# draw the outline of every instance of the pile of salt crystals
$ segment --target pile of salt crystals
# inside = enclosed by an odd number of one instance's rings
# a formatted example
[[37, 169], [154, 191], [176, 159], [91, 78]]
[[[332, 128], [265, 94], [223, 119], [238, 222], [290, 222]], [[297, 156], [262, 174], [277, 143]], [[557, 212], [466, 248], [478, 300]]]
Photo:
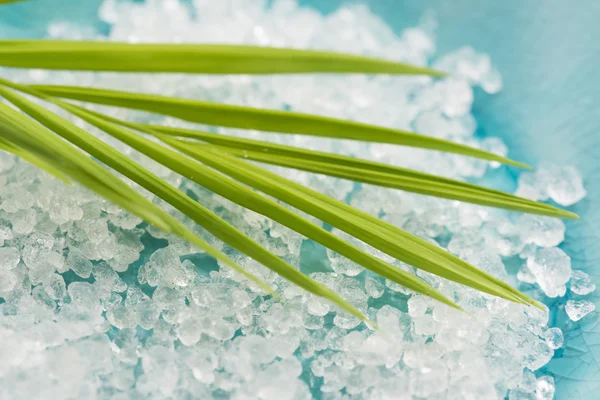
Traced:
[[[89, 126], [91, 131], [163, 178], [186, 191], [266, 247], [341, 294], [383, 328], [378, 333], [316, 297], [305, 294], [255, 262], [214, 239], [195, 224], [188, 225], [249, 270], [276, 286], [286, 305], [265, 297], [226, 266], [218, 266], [182, 240], [166, 235], [77, 186], [68, 187], [30, 165], [4, 153], [0, 154], [0, 310], [0, 397], [14, 399], [254, 398], [259, 399], [406, 399], [417, 398], [440, 399], [552, 399], [555, 385], [552, 377], [534, 375], [564, 343], [561, 329], [547, 327], [547, 313], [493, 298], [412, 268], [347, 237], [356, 245], [424, 279], [459, 303], [476, 318], [471, 318], [371, 274], [333, 252], [323, 250], [289, 230], [190, 183]], [[353, 76], [231, 77], [177, 75], [157, 76], [2, 70], [8, 79], [135, 90], [277, 109], [290, 109], [417, 131], [506, 154], [507, 148], [498, 138], [474, 139], [476, 123], [470, 112], [475, 85], [492, 94], [500, 90], [503, 82], [487, 56], [467, 47], [436, 59], [432, 66], [452, 72], [452, 78], [436, 81], [422, 77]], [[326, 16], [288, 0], [193, 1], [191, 8], [176, 1], [121, 2], [105, 0], [99, 14], [111, 27], [108, 40], [139, 42], [221, 42], [327, 49], [379, 56], [417, 64], [426, 64], [435, 52], [431, 20], [398, 36], [363, 5], [349, 6]], [[513, 285], [523, 283], [534, 296], [564, 296], [570, 279], [571, 291], [581, 297], [596, 289], [585, 272], [571, 270], [569, 256], [556, 247], [564, 240], [565, 227], [560, 220], [510, 213], [279, 168], [272, 168], [288, 177], [362, 209], [437, 244]], [[479, 178], [498, 165], [469, 158], [392, 146], [219, 128], [224, 133], [352, 155], [456, 178]], [[569, 205], [586, 195], [579, 176], [573, 168], [547, 167], [520, 176], [518, 194]], [[86, 26], [56, 23], [49, 27], [49, 36], [57, 38], [99, 38]], [[593, 310], [592, 302], [570, 299], [565, 310], [574, 321]], [[520, 256], [522, 266], [517, 276], [507, 274], [502, 257]], [[102, 110], [120, 118], [148, 120], [147, 116], [125, 110]], [[189, 127], [180, 121], [152, 116], [152, 122]]]

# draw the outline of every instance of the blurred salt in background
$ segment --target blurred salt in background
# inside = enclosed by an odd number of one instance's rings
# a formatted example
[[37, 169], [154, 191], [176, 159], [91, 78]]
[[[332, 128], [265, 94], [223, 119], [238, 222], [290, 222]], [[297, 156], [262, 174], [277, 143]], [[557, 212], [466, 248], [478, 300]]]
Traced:
[[[242, 265], [277, 287], [285, 304], [258, 295], [227, 266], [218, 266], [182, 241], [165, 235], [78, 187], [67, 187], [30, 165], [2, 153], [0, 232], [4, 245], [0, 252], [0, 351], [4, 361], [0, 366], [0, 393], [7, 398], [179, 398], [338, 399], [469, 398], [552, 399], [555, 390], [552, 377], [534, 375], [562, 345], [562, 331], [549, 327], [546, 313], [487, 296], [404, 265], [334, 230], [361, 248], [425, 279], [472, 314], [474, 319], [370, 274], [333, 252], [323, 250], [321, 261], [303, 262], [315, 246], [293, 232], [190, 183], [87, 125], [89, 130], [194, 197], [283, 258], [335, 290], [378, 323], [382, 332], [374, 331], [320, 299], [307, 295], [250, 259], [209, 238]], [[348, 7], [325, 16], [289, 1], [268, 2], [240, 0], [225, 2], [194, 1], [191, 8], [174, 1], [149, 1], [144, 4], [105, 1], [99, 16], [111, 26], [108, 40], [140, 42], [205, 42], [240, 43], [347, 51], [432, 66], [452, 73], [452, 78], [436, 81], [421, 77], [323, 76], [249, 77], [123, 75], [2, 70], [9, 79], [107, 87], [278, 109], [290, 109], [417, 131], [506, 154], [507, 149], [500, 139], [475, 137], [477, 124], [471, 113], [474, 85], [492, 94], [500, 90], [503, 82], [489, 57], [466, 46], [450, 54], [435, 55], [434, 22], [430, 19], [398, 36], [365, 6]], [[572, 270], [569, 255], [556, 247], [564, 240], [565, 226], [560, 220], [509, 213], [280, 168], [272, 170], [351, 204], [441, 246], [494, 275], [526, 290], [536, 298], [565, 296], [568, 290], [580, 297], [567, 301], [564, 312], [574, 321], [586, 317], [594, 308], [584, 297], [595, 289], [584, 272]], [[463, 179], [477, 179], [500, 166], [469, 158], [392, 146], [224, 129], [218, 132], [341, 153]], [[578, 171], [568, 166], [543, 166], [534, 172], [521, 174], [517, 194], [569, 206], [586, 196]], [[50, 37], [105, 39], [89, 28], [56, 22], [48, 28]], [[123, 110], [102, 109], [116, 116], [177, 126], [193, 126], [180, 121]], [[519, 260], [515, 271], [505, 268], [506, 259]]]

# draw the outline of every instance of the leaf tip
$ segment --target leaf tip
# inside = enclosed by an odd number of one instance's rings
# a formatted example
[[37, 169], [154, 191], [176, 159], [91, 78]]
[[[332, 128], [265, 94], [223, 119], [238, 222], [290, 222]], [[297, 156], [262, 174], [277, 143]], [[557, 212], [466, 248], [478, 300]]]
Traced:
[[507, 165], [508, 165], [520, 168], [527, 170], [532, 170], [535, 168], [534, 167], [528, 164], [514, 160], [507, 158], [502, 158], [505, 159], [501, 162], [503, 162]]
[[[549, 208], [552, 212], [553, 213], [549, 215], [557, 218], [561, 218], [575, 220], [579, 220], [580, 216], [577, 214], [573, 212], [556, 207], [549, 207]], [[545, 214], [548, 215], [550, 214]]]
[[573, 212], [565, 210], [561, 210], [564, 217], [565, 218], [575, 220], [579, 220], [580, 218], [581, 217], [577, 214]]

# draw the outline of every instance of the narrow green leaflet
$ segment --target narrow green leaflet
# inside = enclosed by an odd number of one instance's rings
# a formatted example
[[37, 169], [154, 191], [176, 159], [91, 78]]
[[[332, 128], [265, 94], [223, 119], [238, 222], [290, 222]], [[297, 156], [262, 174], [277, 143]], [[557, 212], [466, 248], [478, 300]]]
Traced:
[[[289, 186], [285, 189], [285, 179], [280, 177], [280, 182], [268, 182], [268, 177], [273, 174], [247, 163], [239, 161], [238, 165], [226, 163], [236, 161], [220, 152], [202, 151], [211, 149], [211, 146], [194, 146], [143, 128], [146, 133], [150, 133], [183, 152], [247, 184], [284, 201], [336, 226], [344, 220], [352, 222], [346, 232], [393, 256], [436, 274], [513, 301], [522, 301], [521, 296], [526, 297], [504, 283], [458, 259], [444, 251], [432, 252], [419, 244], [420, 240], [406, 233], [400, 238], [392, 232], [375, 239], [369, 235], [371, 229], [379, 229], [370, 222], [350, 214], [340, 219], [335, 218], [336, 213], [341, 215], [347, 212], [343, 209], [339, 210], [332, 208], [326, 203], [314, 206], [314, 198], [301, 193], [294, 193], [294, 188]], [[229, 181], [200, 165], [184, 161], [176, 162], [181, 156], [129, 132], [82, 116], [85, 119], [170, 168], [241, 205], [268, 216], [356, 261], [342, 250], [331, 247], [331, 237], [324, 243], [315, 231], [307, 231], [295, 214], [283, 211], [268, 204], [264, 207], [264, 199], [238, 185], [237, 191], [231, 192], [234, 182]], [[454, 269], [444, 269], [444, 264], [454, 262]], [[109, 121], [114, 119], [93, 112], [94, 115]], [[398, 239], [407, 243], [402, 247], [394, 244]], [[419, 255], [428, 252], [429, 261]], [[373, 270], [371, 266], [357, 261], [361, 265]], [[290, 217], [295, 217], [291, 226], [288, 222]], [[213, 182], [205, 177], [214, 177]], [[384, 272], [375, 271], [387, 277]], [[368, 241], [375, 240], [378, 244]], [[410, 240], [416, 245], [411, 246]]]
[[54, 176], [65, 183], [70, 185], [71, 183], [67, 176], [51, 165], [40, 159], [28, 152], [22, 150], [14, 145], [10, 142], [1, 137], [0, 138], [0, 149], [13, 154], [23, 159]]
[[0, 6], [3, 5], [11, 3], [13, 3], [25, 1], [26, 0], [0, 0]]
[[[389, 271], [372, 269], [373, 260], [368, 260], [367, 264], [361, 261], [336, 237], [329, 234], [323, 237], [323, 230], [309, 223], [288, 210], [203, 166], [193, 162], [177, 153], [156, 144], [117, 126], [105, 123], [118, 120], [74, 106], [76, 109], [95, 116], [107, 122], [103, 123], [83, 115], [79, 116], [180, 174], [241, 205], [267, 216], [328, 247], [395, 282], [403, 284], [388, 276]], [[178, 141], [174, 138], [159, 134], [146, 127], [137, 127], [142, 131], [155, 136], [174, 147], [223, 172], [233, 176], [251, 186], [262, 190], [319, 218], [323, 219], [318, 207], [310, 207], [313, 200], [310, 191], [307, 197], [293, 193], [294, 187], [287, 185], [289, 190], [280, 190], [277, 186], [286, 186], [286, 179], [279, 177], [279, 182], [271, 182], [270, 188], [265, 189], [264, 177], [273, 174], [244, 162], [227, 167], [227, 161], [235, 161], [229, 157], [201, 150], [212, 149], [208, 145], [200, 146]], [[429, 257], [442, 257], [442, 263], [460, 261], [455, 267], [459, 272], [450, 271], [434, 272], [449, 279], [464, 283], [483, 291], [516, 301], [522, 295], [509, 286], [485, 273], [436, 248], [436, 252]], [[388, 243], [395, 240], [412, 241], [418, 246], [406, 247], [416, 252], [428, 252], [428, 249], [418, 248], [420, 240], [406, 233], [399, 239], [392, 230]], [[380, 229], [360, 215], [349, 214], [346, 219], [354, 221], [354, 226], [367, 224], [367, 229]], [[379, 249], [383, 251], [383, 246], [389, 249], [388, 254], [400, 257], [398, 250], [388, 244], [380, 244]], [[353, 227], [349, 234], [361, 238], [360, 233]], [[486, 279], [494, 280], [494, 284], [487, 286], [481, 282]], [[136, 124], [119, 121], [123, 125], [128, 125], [135, 129]], [[347, 213], [344, 208], [332, 212]], [[481, 277], [472, 277], [472, 271]], [[408, 254], [413, 260], [416, 254]], [[321, 206], [327, 208], [330, 206], [326, 203]], [[492, 287], [497, 284], [501, 289]], [[70, 110], [76, 115], [78, 111]], [[325, 220], [333, 224], [332, 220]]]
[[264, 196], [259, 194], [186, 156], [151, 141], [111, 122], [109, 118], [97, 113], [86, 110], [76, 106], [72, 106], [67, 109], [74, 114], [108, 133], [174, 171], [218, 194], [238, 204], [268, 217], [306, 236], [343, 255], [366, 268], [392, 281], [418, 292], [429, 296], [455, 308], [459, 308], [452, 302], [418, 278], [360, 250], [341, 239]]
[[[302, 113], [269, 110], [153, 95], [111, 90], [68, 86], [34, 85], [33, 88], [48, 95], [94, 103], [147, 111], [167, 115], [185, 120], [204, 124], [273, 132], [292, 133], [334, 138], [394, 144], [455, 153], [520, 167], [529, 168], [528, 166], [493, 153], [448, 141], [394, 129]], [[0, 47], [0, 64], [3, 55]]]
[[[230, 176], [324, 221], [369, 244], [385, 253], [416, 267], [454, 281], [509, 300], [530, 303], [534, 301], [503, 282], [459, 259], [451, 254], [399, 229], [360, 212], [348, 212], [347, 208], [353, 208], [320, 193], [309, 189], [261, 168], [228, 155], [207, 145], [203, 148], [186, 146], [173, 138], [162, 135], [158, 137], [169, 145]], [[378, 224], [384, 224], [385, 230]]]
[[242, 154], [248, 159], [254, 159], [255, 155], [262, 158], [256, 160], [268, 163], [267, 159], [257, 154], [286, 156], [309, 161], [317, 161], [334, 165], [354, 167], [366, 171], [382, 172], [396, 175], [424, 179], [433, 182], [446, 183], [470, 189], [477, 189], [488, 193], [513, 197], [520, 200], [529, 201], [500, 191], [459, 181], [441, 177], [404, 168], [348, 156], [317, 151], [252, 139], [187, 129], [146, 124], [139, 124], [113, 119], [115, 122], [135, 128], [141, 126], [157, 132], [177, 137], [194, 139], [220, 146], [233, 149], [243, 150]]
[[[179, 137], [191, 138], [214, 144], [226, 151], [241, 158], [303, 170], [372, 184], [430, 195], [512, 210], [566, 218], [579, 218], [576, 214], [546, 204], [533, 201], [496, 190], [463, 182], [393, 166], [346, 156], [304, 149], [261, 141], [192, 130], [141, 124], [141, 127], [157, 132]], [[141, 128], [138, 124], [112, 119], [115, 122], [134, 129]], [[186, 145], [194, 146], [194, 142], [186, 142]]]
[[323, 51], [232, 45], [196, 44], [136, 44], [93, 41], [5, 40], [0, 42], [0, 65], [10, 67], [75, 70], [130, 72], [164, 72], [218, 74], [269, 74], [292, 73], [356, 73], [379, 74], [414, 74], [436, 76], [446, 75], [425, 67], [419, 67], [396, 62], [354, 55]]
[[[159, 228], [164, 231], [173, 233], [187, 240], [194, 245], [204, 250], [208, 254], [226, 263], [241, 274], [255, 283], [268, 293], [272, 293], [273, 289], [268, 285], [248, 272], [187, 229], [176, 220], [97, 163], [79, 151], [37, 124], [5, 105], [0, 104], [0, 136], [4, 143], [8, 143], [6, 150], [18, 149], [14, 153], [18, 155], [25, 153], [34, 157], [60, 174], [71, 178], [101, 196]], [[17, 101], [25, 99], [16, 97], [4, 87], [0, 86], [1, 96], [10, 97]], [[30, 102], [29, 104], [36, 107], [40, 107]]]
[[378, 172], [366, 171], [360, 168], [321, 162], [303, 160], [291, 157], [267, 155], [269, 154], [240, 150], [235, 151], [225, 148], [220, 148], [239, 157], [276, 165], [308, 171], [374, 185], [408, 191], [426, 195], [462, 201], [487, 206], [502, 208], [517, 211], [555, 217], [578, 218], [576, 214], [544, 204], [513, 196], [507, 194], [503, 196], [484, 192], [480, 190], [446, 183], [432, 182], [428, 180]]
[[[247, 254], [291, 282], [318, 296], [328, 299], [350, 313], [365, 321], [367, 319], [349, 303], [323, 285], [313, 280], [267, 250], [207, 209], [184, 194], [140, 166], [102, 141], [66, 120], [29, 101], [4, 87], [0, 86], [0, 94], [41, 123], [112, 168], [126, 176], [161, 198], [185, 214], [221, 240], [233, 247]], [[82, 111], [66, 103], [45, 98], [69, 111]], [[97, 118], [89, 114], [85, 116], [91, 119]], [[18, 89], [19, 85], [10, 84]], [[32, 95], [37, 93], [29, 91]]]
[[[133, 204], [136, 199], [131, 191], [125, 189], [125, 185], [121, 181], [121, 185], [117, 184], [118, 179], [111, 175], [107, 171], [101, 170], [99, 165], [88, 163], [86, 157], [61, 140], [52, 137], [51, 133], [42, 128], [6, 105], [0, 103], [0, 136], [5, 144], [5, 149], [10, 150], [15, 148], [32, 155], [36, 159], [53, 166], [64, 174], [81, 183], [128, 210], [134, 208]], [[137, 214], [166, 232], [171, 232], [170, 226], [161, 215], [153, 215], [152, 210], [143, 204], [139, 208]], [[120, 189], [115, 191], [114, 187]]]

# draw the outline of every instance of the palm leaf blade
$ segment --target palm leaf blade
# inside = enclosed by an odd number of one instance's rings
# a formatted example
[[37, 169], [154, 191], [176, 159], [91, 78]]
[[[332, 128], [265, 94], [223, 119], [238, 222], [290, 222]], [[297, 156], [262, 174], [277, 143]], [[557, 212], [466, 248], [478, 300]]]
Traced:
[[[220, 152], [213, 152], [208, 148], [203, 150], [187, 147], [169, 137], [162, 137], [166, 143], [216, 169], [285, 202], [330, 224], [388, 254], [409, 264], [435, 274], [478, 289], [494, 295], [516, 301], [522, 294], [513, 288], [507, 289], [504, 283], [476, 268], [443, 251], [437, 252], [424, 245], [425, 242], [403, 231], [401, 236], [392, 231], [383, 230], [363, 215], [350, 213], [335, 200], [318, 192], [309, 189], [263, 169]], [[334, 206], [321, 198], [328, 198], [332, 202], [336, 202]]]
[[13, 154], [36, 166], [41, 169], [45, 171], [67, 184], [71, 184], [68, 178], [62, 172], [46, 162], [38, 158], [33, 154], [29, 152], [24, 151], [10, 142], [0, 137], [0, 149]]
[[268, 217], [302, 234], [343, 255], [366, 268], [412, 290], [429, 296], [453, 307], [458, 308], [455, 304], [421, 280], [370, 255], [358, 249], [337, 237], [269, 199], [224, 176], [219, 174], [197, 162], [176, 152], [161, 146], [112, 123], [105, 117], [100, 114], [88, 111], [76, 106], [71, 106], [69, 111], [108, 133], [174, 171], [220, 195], [246, 208], [250, 209]]
[[448, 141], [394, 129], [320, 116], [291, 112], [260, 109], [145, 94], [103, 89], [74, 87], [70, 86], [35, 85], [31, 87], [47, 95], [106, 105], [152, 112], [170, 116], [192, 122], [237, 128], [258, 130], [271, 132], [292, 133], [332, 138], [394, 144], [454, 153], [526, 168], [529, 166], [493, 153]]
[[367, 171], [360, 168], [313, 161], [300, 160], [294, 157], [276, 156], [262, 153], [243, 150], [233, 151], [225, 147], [224, 151], [231, 153], [241, 158], [322, 174], [374, 185], [408, 191], [421, 194], [461, 201], [487, 206], [548, 216], [571, 218], [577, 218], [576, 214], [544, 204], [506, 194], [498, 195], [486, 192], [477, 187], [471, 188], [453, 184], [434, 182], [429, 180], [409, 177], [402, 177], [390, 174]]
[[444, 76], [444, 74], [425, 67], [418, 67], [401, 63], [355, 55], [321, 51], [251, 46], [219, 45], [209, 44], [140, 44], [88, 41], [19, 40], [14, 41], [0, 41], [0, 65], [10, 67], [101, 71], [130, 72], [166, 72], [220, 74], [268, 74], [291, 73], [342, 73], [413, 74], [437, 76]]
[[[66, 120], [29, 101], [4, 87], [0, 86], [0, 94], [41, 123], [112, 168], [121, 173], [178, 209], [198, 223], [214, 235], [231, 246], [247, 254], [283, 277], [308, 291], [331, 301], [343, 309], [363, 320], [367, 319], [360, 312], [334, 292], [303, 274], [264, 248], [204, 207], [170, 185], [158, 178], [105, 143]], [[169, 223], [177, 229], [176, 233], [186, 229], [171, 217]], [[70, 109], [69, 105], [58, 101], [53, 101], [58, 105]], [[191, 233], [184, 238], [189, 240], [197, 237]], [[234, 263], [234, 268], [240, 268], [245, 275], [250, 275]]]
[[[178, 154], [160, 147], [155, 144], [127, 131], [95, 122], [96, 126], [100, 127], [142, 152], [187, 177], [243, 206], [268, 216], [344, 255], [369, 269], [373, 270], [373, 260], [366, 264], [343, 252], [348, 249], [339, 250], [341, 245], [330, 236], [325, 238], [318, 232], [307, 230], [312, 224], [302, 224], [302, 219], [280, 207], [275, 213], [267, 212], [268, 207], [276, 208], [277, 203], [265, 204], [265, 199], [233, 182], [225, 183], [230, 188], [237, 185], [237, 191], [229, 195], [217, 187], [227, 180], [223, 177], [215, 176], [211, 185], [199, 178], [213, 173], [199, 164], [177, 163]], [[186, 143], [181, 143], [170, 137], [158, 134], [145, 127], [137, 127], [141, 130], [154, 135], [175, 148], [251, 186], [259, 189], [334, 225], [334, 220], [323, 218], [322, 208], [329, 209], [330, 219], [332, 214], [331, 204], [326, 203], [316, 208], [313, 203], [315, 199], [310, 196], [317, 193], [296, 184], [300, 188], [304, 188], [309, 195], [307, 199], [302, 192], [294, 194], [294, 187], [290, 185], [291, 181], [242, 161], [238, 161], [237, 169], [235, 164], [236, 160], [224, 154], [213, 154], [207, 146], [190, 146]], [[420, 266], [424, 269], [457, 282], [463, 283], [483, 291], [515, 301], [519, 301], [521, 294], [503, 282], [438, 249], [434, 252], [422, 245], [418, 239], [398, 229], [403, 235], [400, 239], [411, 239], [417, 246], [406, 244], [403, 248], [390, 246], [398, 237], [388, 238], [387, 242], [379, 240], [375, 247], [398, 258]], [[347, 213], [341, 220], [352, 220], [353, 224], [347, 233], [370, 242], [366, 233], [373, 229], [371, 222], [358, 214]], [[87, 111], [87, 112], [107, 121], [119, 121], [101, 114]], [[452, 262], [457, 271], [442, 268], [444, 262]], [[288, 218], [296, 218], [291, 226], [285, 222], [284, 216]], [[268, 184], [268, 177], [277, 177], [277, 182]], [[417, 255], [423, 252], [428, 253], [429, 259]], [[380, 270], [376, 272], [387, 277], [387, 271]], [[334, 200], [319, 193], [321, 197]], [[362, 228], [362, 235], [356, 227]], [[291, 190], [280, 189], [287, 186]], [[347, 212], [343, 208], [338, 211]], [[128, 124], [135, 128], [135, 124]], [[257, 206], [263, 204], [262, 209]]]
[[[577, 219], [576, 214], [546, 204], [533, 201], [493, 189], [443, 177], [394, 166], [347, 156], [293, 147], [269, 142], [193, 130], [127, 122], [114, 118], [102, 116], [116, 123], [134, 129], [144, 129], [180, 138], [190, 138], [213, 144], [241, 158], [329, 175], [398, 189], [398, 180], [406, 179], [416, 185], [415, 190], [407, 186], [401, 189], [409, 191], [416, 191], [423, 188], [432, 189], [437, 184], [448, 185], [458, 190], [457, 196], [445, 196], [448, 198], [519, 211], [537, 213], [544, 215]], [[457, 198], [466, 192], [470, 192], [476, 198]], [[425, 194], [438, 196], [438, 192], [429, 192]], [[186, 142], [186, 145], [194, 146], [195, 142]]]
[[[191, 130], [153, 125], [132, 123], [87, 110], [88, 112], [113, 123], [156, 136], [156, 133], [165, 133], [171, 136], [196, 139], [215, 144], [224, 151], [242, 158], [282, 166], [393, 188], [429, 195], [518, 211], [550, 216], [577, 219], [577, 215], [568, 211], [492, 189], [442, 177], [384, 164], [341, 155], [309, 150], [262, 141]], [[182, 141], [185, 146], [198, 146], [196, 142]]]
[[[75, 180], [92, 191], [168, 233], [171, 232], [187, 240], [215, 258], [222, 261], [269, 293], [273, 292], [272, 288], [261, 280], [246, 271], [230, 259], [188, 230], [176, 220], [149, 201], [98, 164], [75, 149], [55, 137], [43, 128], [4, 105], [0, 105], [0, 117], [3, 123], [0, 130], [0, 134], [4, 140], [14, 140], [23, 146], [22, 152], [34, 156], [48, 165]], [[7, 96], [18, 103], [25, 100], [24, 105], [39, 107], [12, 93], [0, 85], [0, 92], [3, 96]], [[16, 121], [16, 128], [10, 129], [12, 121]], [[36, 111], [33, 107], [30, 111]]]

